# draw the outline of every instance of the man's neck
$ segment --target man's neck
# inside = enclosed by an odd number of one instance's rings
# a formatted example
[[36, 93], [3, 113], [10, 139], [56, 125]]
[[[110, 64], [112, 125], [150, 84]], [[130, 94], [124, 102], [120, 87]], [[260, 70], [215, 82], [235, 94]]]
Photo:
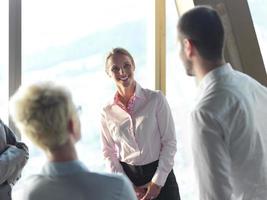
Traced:
[[61, 146], [57, 148], [52, 150], [48, 150], [45, 152], [49, 161], [54, 162], [63, 162], [77, 160], [78, 158], [76, 150], [74, 144], [69, 141], [68, 142]]
[[221, 60], [213, 61], [201, 60], [201, 62], [197, 63], [194, 69], [195, 74], [198, 84], [206, 75], [207, 74], [214, 69], [215, 69], [223, 65], [224, 63], [225, 65], [225, 60], [223, 59], [219, 59]]

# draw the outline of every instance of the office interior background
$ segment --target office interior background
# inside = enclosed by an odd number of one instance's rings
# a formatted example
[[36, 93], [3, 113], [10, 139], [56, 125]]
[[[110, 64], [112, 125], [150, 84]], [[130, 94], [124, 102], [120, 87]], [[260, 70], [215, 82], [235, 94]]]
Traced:
[[[194, 78], [187, 76], [179, 57], [179, 46], [177, 41], [176, 26], [179, 15], [195, 5], [208, 4], [219, 10], [227, 30], [226, 59], [238, 69], [256, 78], [263, 84], [267, 85], [266, 69], [267, 61], [267, 0], [193, 0], [51, 0], [0, 0], [0, 90], [1, 94], [0, 103], [0, 118], [7, 124], [14, 128], [8, 117], [8, 99], [20, 85], [45, 80], [55, 81], [68, 87], [72, 93], [75, 104], [82, 107], [81, 119], [82, 129], [82, 139], [77, 145], [79, 157], [88, 167], [92, 171], [102, 172], [106, 171], [100, 145], [100, 112], [103, 105], [114, 96], [115, 89], [114, 84], [105, 73], [105, 55], [110, 49], [118, 46], [126, 48], [132, 53], [136, 63], [136, 80], [145, 88], [162, 90], [166, 95], [171, 108], [175, 121], [178, 145], [174, 168], [180, 189], [182, 200], [196, 200], [196, 185], [194, 176], [189, 143], [190, 136], [187, 131], [187, 116], [193, 103], [197, 88]], [[14, 189], [14, 200], [20, 193], [20, 184], [27, 176], [37, 173], [45, 161], [43, 153], [22, 136], [22, 140], [28, 144], [30, 149], [30, 158], [23, 172], [22, 177]]]

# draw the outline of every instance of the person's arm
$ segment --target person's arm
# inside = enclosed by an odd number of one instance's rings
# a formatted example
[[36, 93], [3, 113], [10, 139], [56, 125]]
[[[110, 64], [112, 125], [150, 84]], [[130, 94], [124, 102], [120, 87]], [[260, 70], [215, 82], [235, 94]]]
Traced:
[[7, 181], [9, 183], [14, 183], [19, 179], [22, 168], [24, 167], [28, 159], [29, 153], [28, 155], [28, 150], [27, 146], [23, 143], [19, 142], [17, 142], [15, 136], [11, 130], [1, 122], [0, 132], [1, 136], [5, 137], [7, 144], [5, 148], [1, 153], [0, 156], [0, 184], [1, 184]]
[[29, 151], [27, 145], [25, 143], [18, 141], [16, 136], [4, 123], [3, 125], [6, 137], [6, 143], [9, 145], [13, 145], [20, 149], [25, 151], [25, 152], [28, 157]]
[[6, 143], [10, 145], [16, 145], [17, 141], [17, 139], [15, 135], [11, 130], [12, 129], [9, 129], [6, 125], [2, 123], [3, 129], [4, 133], [5, 131], [6, 139]]
[[111, 172], [118, 173], [123, 173], [124, 175], [124, 171], [118, 159], [116, 147], [114, 142], [110, 134], [110, 132], [108, 128], [107, 127], [106, 121], [103, 113], [101, 116], [101, 142], [102, 150], [104, 158], [107, 162], [111, 171]]
[[20, 149], [13, 145], [9, 145], [7, 149], [0, 155], [0, 184], [4, 183], [6, 181], [9, 183], [14, 183], [19, 179], [20, 175], [21, 172], [27, 161], [28, 157], [28, 155], [24, 150]]
[[161, 150], [159, 158], [159, 162], [158, 167], [151, 181], [159, 186], [164, 186], [166, 179], [173, 167], [174, 163], [174, 157], [176, 153], [177, 149], [177, 146], [175, 128], [173, 119], [171, 111], [167, 101], [165, 97], [162, 93], [163, 92], [159, 92], [159, 100], [156, 114], [160, 133], [161, 135]]
[[199, 193], [200, 199], [208, 199], [212, 200], [223, 199], [231, 199], [232, 190], [232, 186], [230, 180], [230, 171], [231, 163], [225, 131], [222, 125], [216, 117], [210, 113], [202, 111], [194, 111], [191, 115], [190, 125], [192, 133], [192, 144], [194, 161], [196, 174], [198, 179]]
[[156, 115], [158, 123], [161, 139], [161, 148], [158, 167], [151, 181], [148, 185], [147, 191], [145, 195], [142, 199], [143, 200], [154, 198], [158, 196], [161, 190], [161, 187], [163, 187], [169, 174], [173, 167], [174, 163], [174, 157], [177, 150], [177, 146], [175, 128], [173, 119], [170, 108], [166, 99], [162, 92], [159, 92], [159, 98], [158, 102]]

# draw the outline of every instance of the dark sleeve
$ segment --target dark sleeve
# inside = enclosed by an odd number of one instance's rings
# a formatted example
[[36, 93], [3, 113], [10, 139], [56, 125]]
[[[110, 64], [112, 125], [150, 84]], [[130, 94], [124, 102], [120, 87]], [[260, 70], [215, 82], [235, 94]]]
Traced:
[[4, 124], [3, 124], [6, 135], [7, 144], [14, 145], [18, 144], [17, 143], [17, 140], [15, 134], [10, 130], [12, 129], [10, 129]]
[[21, 171], [25, 165], [28, 159], [29, 155], [27, 146], [23, 143], [16, 140], [16, 137], [14, 133], [0, 120], [0, 135], [2, 140], [3, 144], [1, 151], [0, 158], [0, 184], [1, 184], [7, 181], [9, 183], [13, 183], [13, 184], [19, 179], [21, 172]]

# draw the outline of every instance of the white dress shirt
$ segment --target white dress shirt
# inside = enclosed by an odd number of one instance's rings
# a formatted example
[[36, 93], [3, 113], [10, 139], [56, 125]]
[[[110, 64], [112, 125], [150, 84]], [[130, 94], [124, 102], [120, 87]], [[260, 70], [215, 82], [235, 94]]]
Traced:
[[226, 64], [209, 72], [199, 84], [200, 91], [196, 105], [191, 115], [192, 142], [195, 165], [199, 183], [199, 195], [201, 200], [267, 200], [267, 99], [267, 89], [252, 78], [240, 72], [233, 70], [230, 64]]
[[32, 176], [27, 180], [23, 184], [23, 190], [22, 195], [18, 196], [15, 200], [89, 200], [137, 200], [137, 199], [131, 184], [127, 178], [125, 177], [112, 174], [102, 174], [89, 172], [87, 168], [79, 161], [75, 160], [76, 161], [60, 162], [49, 162], [44, 166], [41, 174]]
[[101, 117], [102, 148], [104, 156], [107, 161], [112, 172], [119, 173], [124, 173], [121, 165], [119, 161], [125, 162], [132, 165], [144, 165], [159, 160], [159, 165], [152, 179], [153, 182], [162, 186], [164, 185], [167, 177], [174, 165], [174, 158], [176, 151], [176, 140], [174, 123], [170, 109], [165, 97], [160, 91], [153, 91], [141, 88], [139, 84], [136, 84], [135, 94], [136, 98], [133, 110], [131, 115], [124, 110], [119, 106], [113, 100], [104, 107]]

